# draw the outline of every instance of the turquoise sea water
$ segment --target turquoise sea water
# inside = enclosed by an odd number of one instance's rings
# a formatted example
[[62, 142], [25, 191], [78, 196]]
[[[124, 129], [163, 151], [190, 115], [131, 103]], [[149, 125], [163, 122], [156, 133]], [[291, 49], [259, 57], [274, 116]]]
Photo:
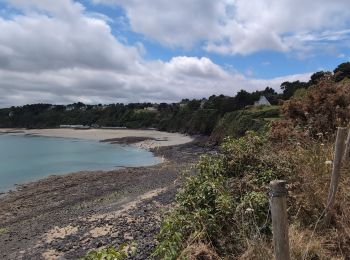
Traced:
[[119, 167], [136, 166], [146, 166], [155, 164], [160, 161], [149, 151], [130, 146], [125, 146], [103, 143], [96, 141], [60, 138], [28, 136], [0, 135], [0, 191], [5, 191], [14, 187], [14, 184], [18, 184], [39, 179], [54, 174], [60, 174], [80, 171], [85, 170], [111, 170]]

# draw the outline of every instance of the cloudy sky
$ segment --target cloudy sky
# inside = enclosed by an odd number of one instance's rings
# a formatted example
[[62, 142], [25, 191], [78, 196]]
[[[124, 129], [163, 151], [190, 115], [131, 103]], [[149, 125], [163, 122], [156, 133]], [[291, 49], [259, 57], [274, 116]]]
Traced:
[[107, 103], [148, 101], [163, 102], [178, 101], [183, 98], [199, 98], [217, 94], [234, 95], [239, 89], [254, 90], [270, 86], [278, 89], [281, 82], [287, 80], [307, 80], [312, 72], [320, 70], [333, 70], [338, 64], [350, 60], [350, 23], [349, 0], [178, 0], [174, 1], [162, 0], [0, 0], [0, 107], [40, 102], [61, 103], [65, 104], [79, 101], [87, 103]]

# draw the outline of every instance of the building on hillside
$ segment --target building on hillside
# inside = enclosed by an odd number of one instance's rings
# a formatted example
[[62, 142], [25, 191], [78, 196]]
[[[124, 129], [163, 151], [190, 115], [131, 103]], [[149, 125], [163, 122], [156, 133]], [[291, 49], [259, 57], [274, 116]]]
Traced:
[[272, 105], [270, 103], [265, 96], [261, 95], [263, 96], [260, 96], [259, 100], [254, 103], [254, 106], [266, 105], [268, 106]]
[[157, 111], [157, 108], [153, 106], [148, 106], [150, 107], [145, 107], [144, 110], [150, 111], [154, 111], [153, 112]]

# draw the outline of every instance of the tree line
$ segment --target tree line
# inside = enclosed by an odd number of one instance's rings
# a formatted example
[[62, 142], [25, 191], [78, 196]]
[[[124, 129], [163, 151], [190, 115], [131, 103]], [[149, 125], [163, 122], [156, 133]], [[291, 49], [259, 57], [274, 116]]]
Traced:
[[5, 128], [52, 128], [62, 125], [80, 125], [114, 127], [141, 128], [154, 128], [165, 131], [176, 132], [180, 132], [192, 134], [210, 134], [213, 130], [219, 121], [225, 114], [240, 110], [252, 105], [263, 95], [267, 98], [272, 105], [276, 105], [284, 101], [289, 99], [302, 90], [306, 90], [324, 77], [330, 77], [336, 82], [342, 81], [346, 78], [350, 78], [350, 62], [340, 64], [333, 72], [320, 71], [313, 74], [308, 82], [302, 82], [298, 81], [290, 82], [283, 82], [281, 85], [281, 93], [277, 93], [274, 89], [267, 87], [261, 91], [248, 92], [244, 90], [239, 91], [235, 96], [213, 95], [208, 98], [198, 99], [184, 99], [180, 102], [176, 103], [161, 103], [157, 104], [149, 103], [136, 103], [124, 104], [120, 103], [104, 105], [100, 104], [95, 105], [85, 104], [80, 102], [68, 105], [34, 104], [0, 109], [0, 127]]

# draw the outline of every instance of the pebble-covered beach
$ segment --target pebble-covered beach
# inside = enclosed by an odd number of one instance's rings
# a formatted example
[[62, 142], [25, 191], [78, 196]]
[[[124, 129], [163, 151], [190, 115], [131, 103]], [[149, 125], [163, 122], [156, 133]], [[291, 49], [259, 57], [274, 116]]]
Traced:
[[144, 259], [149, 258], [156, 244], [156, 235], [160, 229], [161, 218], [171, 205], [177, 188], [180, 182], [179, 178], [181, 171], [188, 169], [198, 159], [199, 155], [209, 150], [198, 141], [176, 146], [162, 147], [152, 150], [156, 155], [165, 158], [164, 162], [155, 166], [131, 168], [106, 172], [82, 172], [59, 176], [52, 176], [39, 181], [20, 186], [14, 191], [4, 195], [0, 199], [0, 259], [76, 259], [84, 255], [90, 250], [110, 245], [117, 247], [124, 243], [137, 243], [137, 254], [132, 259]]

